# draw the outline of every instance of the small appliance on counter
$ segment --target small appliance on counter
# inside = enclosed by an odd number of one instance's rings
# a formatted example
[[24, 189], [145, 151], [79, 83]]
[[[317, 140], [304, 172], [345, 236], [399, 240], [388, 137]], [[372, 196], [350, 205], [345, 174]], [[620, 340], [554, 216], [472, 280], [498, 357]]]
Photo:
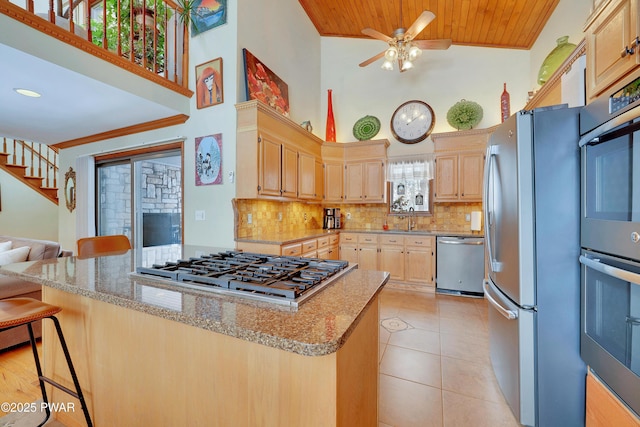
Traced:
[[338, 208], [325, 208], [324, 211], [323, 229], [337, 229], [341, 228], [340, 209]]

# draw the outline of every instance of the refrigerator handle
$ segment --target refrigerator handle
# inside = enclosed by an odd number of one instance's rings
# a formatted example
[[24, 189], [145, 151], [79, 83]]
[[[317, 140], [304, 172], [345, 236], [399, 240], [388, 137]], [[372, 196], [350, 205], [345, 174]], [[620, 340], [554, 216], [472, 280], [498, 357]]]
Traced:
[[489, 283], [486, 279], [483, 282], [483, 288], [485, 296], [489, 302], [501, 315], [510, 320], [514, 320], [518, 318], [518, 314], [517, 311], [511, 310], [504, 307], [497, 301], [493, 298]]
[[489, 260], [490, 268], [492, 272], [499, 272], [501, 269], [501, 263], [494, 258], [491, 230], [491, 225], [494, 219], [492, 210], [493, 205], [489, 203], [489, 195], [490, 181], [492, 177], [493, 157], [496, 156], [496, 146], [489, 145], [486, 151], [484, 173], [483, 182], [484, 186], [483, 191], [483, 205], [485, 210], [484, 221], [485, 236], [486, 244]]
[[602, 262], [598, 259], [591, 259], [585, 256], [580, 256], [579, 259], [580, 263], [586, 266], [609, 276], [628, 282], [638, 285], [640, 285], [640, 274], [635, 273], [606, 264]]

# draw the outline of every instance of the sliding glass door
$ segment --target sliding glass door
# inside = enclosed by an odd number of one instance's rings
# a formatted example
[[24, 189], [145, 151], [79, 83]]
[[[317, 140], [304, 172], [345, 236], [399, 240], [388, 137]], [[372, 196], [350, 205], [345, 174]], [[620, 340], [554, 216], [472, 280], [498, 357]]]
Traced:
[[182, 151], [174, 149], [150, 153], [137, 154], [126, 157], [96, 159], [97, 173], [97, 235], [106, 235], [123, 234], [129, 237], [134, 247], [146, 247], [182, 243], [182, 202], [183, 198], [182, 173]]

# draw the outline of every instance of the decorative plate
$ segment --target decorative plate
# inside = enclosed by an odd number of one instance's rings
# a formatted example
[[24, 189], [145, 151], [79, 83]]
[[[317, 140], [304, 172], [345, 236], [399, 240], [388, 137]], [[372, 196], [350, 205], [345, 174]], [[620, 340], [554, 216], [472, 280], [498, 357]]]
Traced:
[[356, 138], [361, 141], [365, 140], [369, 140], [375, 136], [379, 132], [381, 125], [379, 119], [373, 116], [367, 116], [360, 118], [354, 125], [353, 129], [353, 133]]
[[453, 105], [447, 112], [447, 122], [453, 127], [459, 130], [469, 130], [476, 126], [483, 118], [483, 109], [478, 103], [462, 99], [462, 100]]

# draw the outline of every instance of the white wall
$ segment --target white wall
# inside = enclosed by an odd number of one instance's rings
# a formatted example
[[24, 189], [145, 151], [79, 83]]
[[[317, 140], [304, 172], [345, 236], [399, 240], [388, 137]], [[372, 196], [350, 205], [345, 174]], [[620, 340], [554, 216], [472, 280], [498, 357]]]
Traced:
[[[0, 234], [4, 235], [58, 241], [58, 216], [59, 208], [51, 201], [36, 191], [28, 187], [5, 171], [0, 170], [0, 198], [1, 203], [0, 216]], [[66, 208], [63, 197], [59, 206]], [[62, 247], [68, 249], [72, 247]]]
[[385, 49], [385, 43], [374, 40], [324, 38], [322, 42], [322, 87], [321, 102], [326, 121], [327, 89], [333, 89], [333, 108], [336, 124], [337, 140], [341, 142], [357, 141], [353, 134], [353, 125], [361, 117], [372, 114], [381, 120], [381, 131], [374, 139], [388, 138], [391, 144], [388, 152], [389, 156], [403, 155], [433, 151], [430, 139], [411, 145], [401, 144], [393, 138], [389, 126], [391, 115], [400, 104], [413, 99], [421, 100], [429, 104], [434, 111], [436, 118], [434, 133], [455, 131], [446, 121], [446, 113], [454, 104], [462, 99], [474, 101], [484, 107], [483, 119], [477, 127], [482, 128], [490, 127], [500, 122], [500, 97], [505, 81], [511, 94], [512, 112], [525, 105], [530, 64], [528, 51], [518, 50], [482, 48], [455, 46], [443, 51], [425, 51], [415, 63], [415, 68], [401, 74], [398, 70], [388, 71], [380, 69], [382, 59], [362, 69], [357, 64]]

